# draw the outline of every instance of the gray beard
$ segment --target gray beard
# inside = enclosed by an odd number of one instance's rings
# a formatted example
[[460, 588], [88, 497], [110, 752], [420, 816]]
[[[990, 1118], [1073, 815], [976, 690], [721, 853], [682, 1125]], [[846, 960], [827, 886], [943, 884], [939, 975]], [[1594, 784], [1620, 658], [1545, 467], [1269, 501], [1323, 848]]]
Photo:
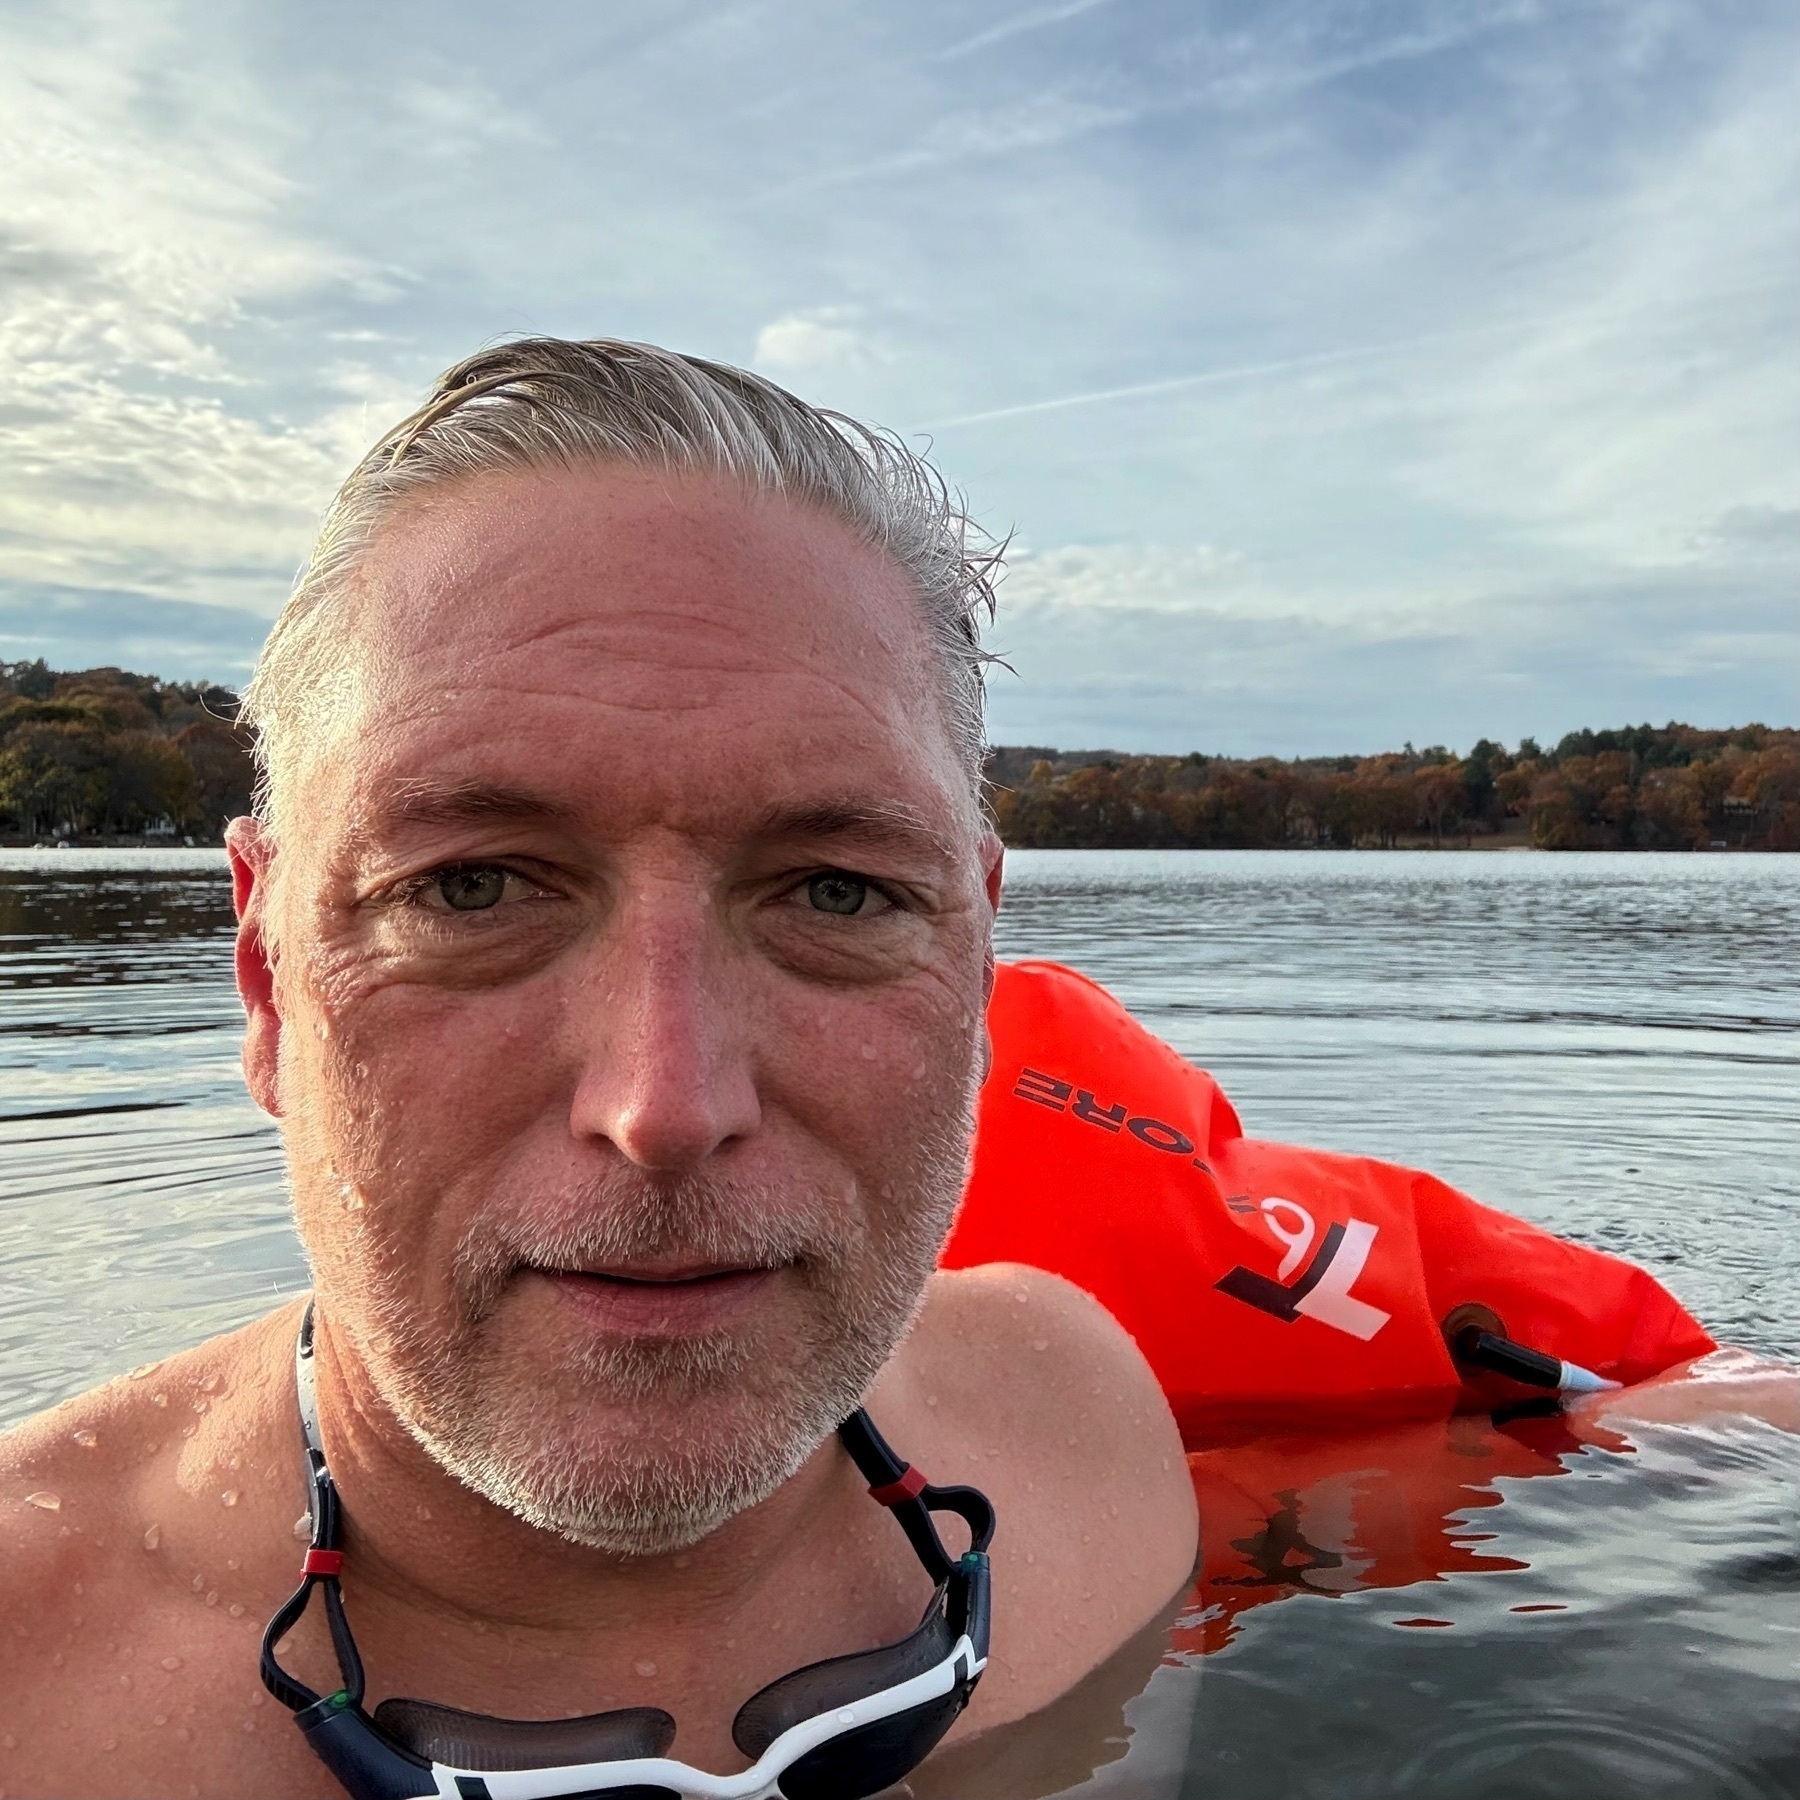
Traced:
[[[923, 1147], [906, 1175], [854, 1209], [841, 1194], [804, 1196], [689, 1177], [664, 1183], [625, 1169], [569, 1198], [557, 1223], [483, 1222], [460, 1245], [453, 1270], [457, 1317], [450, 1329], [423, 1317], [381, 1275], [407, 1262], [397, 1245], [380, 1243], [379, 1208], [369, 1209], [356, 1308], [372, 1330], [344, 1320], [382, 1400], [433, 1460], [474, 1491], [523, 1521], [575, 1543], [621, 1556], [648, 1557], [685, 1550], [779, 1489], [861, 1401], [916, 1315], [966, 1177], [972, 1090], [961, 1121]], [[585, 1345], [575, 1361], [532, 1381], [503, 1367], [483, 1325], [519, 1269], [629, 1264], [673, 1255], [705, 1262], [795, 1270], [811, 1305], [799, 1330], [774, 1341], [755, 1327], [671, 1340], [618, 1340]], [[585, 1397], [627, 1410], [627, 1420], [597, 1444], [581, 1417]]]

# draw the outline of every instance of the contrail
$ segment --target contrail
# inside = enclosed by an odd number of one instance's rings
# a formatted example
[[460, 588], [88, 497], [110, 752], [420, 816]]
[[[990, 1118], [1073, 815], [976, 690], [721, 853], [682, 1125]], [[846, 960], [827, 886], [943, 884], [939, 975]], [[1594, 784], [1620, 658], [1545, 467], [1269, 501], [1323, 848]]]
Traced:
[[1546, 321], [1517, 321], [1502, 325], [1468, 328], [1258, 363], [1239, 365], [1161, 380], [1075, 394], [972, 413], [925, 423], [913, 429], [926, 433], [1045, 412], [1219, 384], [1261, 376], [1378, 357], [1432, 343], [1522, 329]]
[[[1574, 311], [1422, 334], [1400, 340], [1385, 341], [1257, 363], [1243, 364], [1160, 380], [1074, 394], [934, 420], [912, 428], [916, 432], [929, 433], [1041, 413], [1215, 385], [1259, 377], [1382, 357], [1424, 346], [1537, 329], [1549, 325], [1578, 323], [1590, 326], [1613, 322]], [[1689, 298], [1689, 304], [1702, 305], [1792, 285], [1790, 279], [1781, 278]], [[1663, 310], [1655, 304], [1628, 310], [1632, 313]]]

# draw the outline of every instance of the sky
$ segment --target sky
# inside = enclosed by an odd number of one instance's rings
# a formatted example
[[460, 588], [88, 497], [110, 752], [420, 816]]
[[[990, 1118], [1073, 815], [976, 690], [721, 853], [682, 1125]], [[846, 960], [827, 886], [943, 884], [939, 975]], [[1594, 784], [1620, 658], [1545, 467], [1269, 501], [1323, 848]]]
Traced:
[[996, 742], [1290, 756], [1519, 738], [1625, 722], [1800, 723], [1799, 122], [1793, 79], [1800, 22], [1788, 0], [1071, 1], [964, 3], [383, 0], [115, 0], [57, 6], [0, 0], [0, 656], [241, 682], [342, 474], [443, 368], [483, 343], [522, 331], [642, 339], [755, 368], [808, 398], [888, 426], [931, 455], [1013, 553], [995, 629], [990, 733]]

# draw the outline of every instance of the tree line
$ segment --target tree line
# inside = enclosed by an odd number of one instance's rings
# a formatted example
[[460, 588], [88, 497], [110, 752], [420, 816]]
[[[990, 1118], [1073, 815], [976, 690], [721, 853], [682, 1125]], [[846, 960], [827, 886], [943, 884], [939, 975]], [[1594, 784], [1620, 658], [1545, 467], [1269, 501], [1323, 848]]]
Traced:
[[[1293, 760], [1058, 751], [1049, 747], [996, 747], [985, 764], [988, 799], [1004, 840], [1017, 847], [1370, 847], [1512, 839], [1546, 849], [1701, 848], [1800, 849], [1800, 730], [1760, 726], [1715, 732], [1674, 723], [1571, 733], [1547, 751], [1528, 737], [1513, 750], [1483, 738], [1462, 758], [1440, 745], [1367, 756]], [[149, 836], [217, 842], [225, 821], [251, 806], [254, 777], [248, 734], [236, 724], [238, 695], [220, 684], [170, 682], [112, 667], [60, 672], [39, 661], [0, 663], [0, 834], [29, 841]]]
[[1003, 839], [1016, 847], [1322, 848], [1514, 841], [1547, 850], [1736, 848], [1800, 851], [1800, 730], [1755, 725], [1713, 732], [1673, 722], [1568, 734], [1549, 750], [1527, 737], [1513, 750], [1483, 738], [1462, 758], [1440, 745], [1367, 756], [1293, 760], [1061, 752], [1043, 747], [1000, 747], [990, 752], [986, 770], [989, 800]]
[[254, 775], [247, 736], [236, 726], [237, 694], [217, 684], [172, 683], [110, 667], [64, 672], [38, 661], [0, 663], [0, 833], [33, 841], [140, 837], [217, 842], [227, 819], [250, 809]]

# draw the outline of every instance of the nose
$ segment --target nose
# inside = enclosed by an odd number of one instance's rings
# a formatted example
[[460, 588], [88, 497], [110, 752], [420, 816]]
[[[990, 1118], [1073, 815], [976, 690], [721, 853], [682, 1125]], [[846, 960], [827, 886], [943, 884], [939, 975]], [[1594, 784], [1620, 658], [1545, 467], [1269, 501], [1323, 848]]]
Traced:
[[571, 1131], [578, 1140], [602, 1140], [645, 1171], [685, 1172], [758, 1130], [761, 1113], [747, 1023], [753, 1011], [743, 987], [749, 972], [737, 967], [721, 932], [708, 893], [692, 884], [664, 880], [625, 899], [600, 945], [594, 980], [569, 1002], [570, 1027], [579, 1033], [580, 1069], [571, 1110]]

